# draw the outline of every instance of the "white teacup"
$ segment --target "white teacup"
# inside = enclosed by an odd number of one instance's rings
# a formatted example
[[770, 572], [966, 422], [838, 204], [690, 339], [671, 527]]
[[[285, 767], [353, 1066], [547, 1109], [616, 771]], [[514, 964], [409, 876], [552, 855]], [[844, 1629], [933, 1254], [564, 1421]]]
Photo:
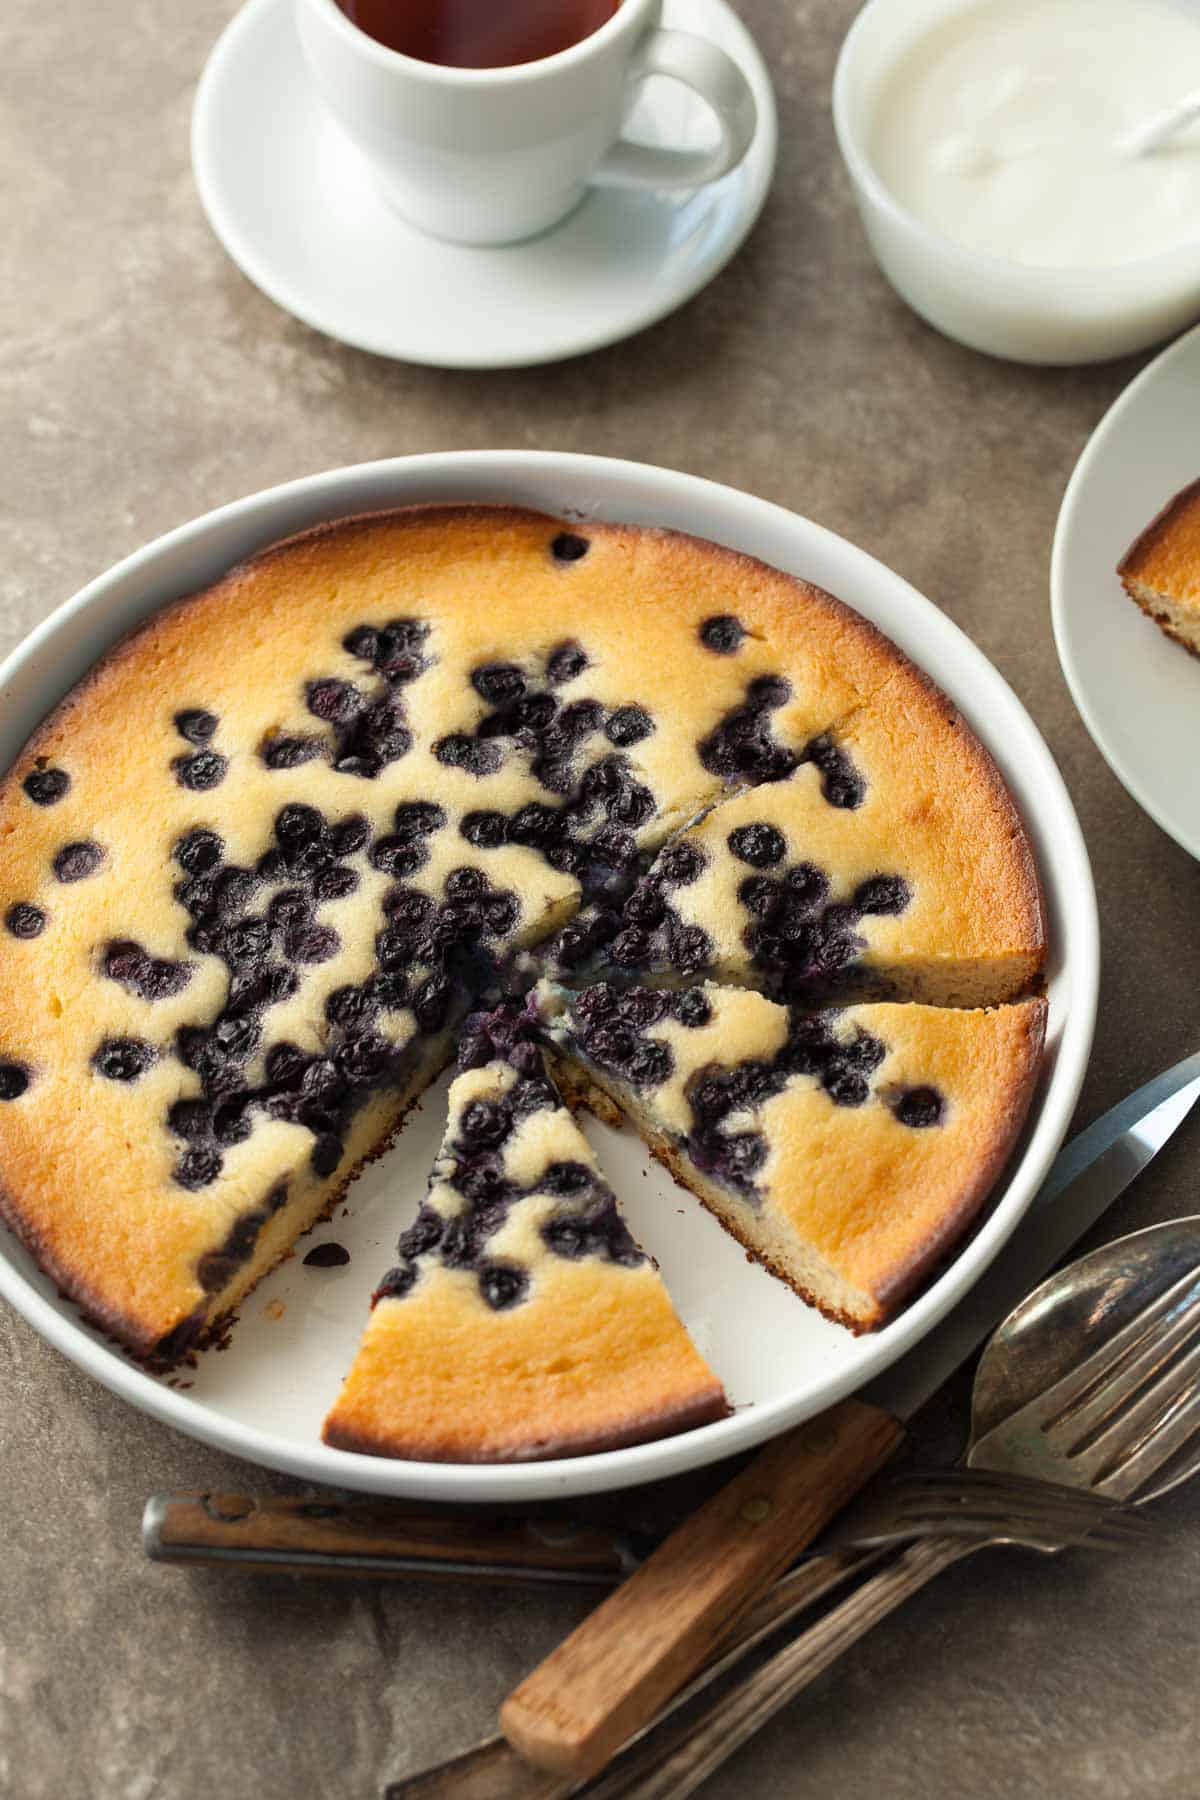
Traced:
[[[464, 69], [419, 61], [383, 46], [352, 23], [333, 0], [295, 0], [300, 41], [317, 91], [341, 127], [363, 153], [384, 196], [411, 224], [432, 235], [465, 243], [503, 244], [541, 233], [567, 215], [592, 185], [663, 189], [695, 188], [716, 180], [738, 164], [751, 144], [757, 120], [754, 99], [743, 73], [728, 55], [700, 36], [659, 27], [662, 0], [623, 0], [614, 16], [591, 35], [540, 61], [492, 69]], [[652, 73], [678, 78], [709, 104], [719, 125], [720, 139], [712, 149], [686, 150], [639, 145], [619, 135], [634, 87]]]

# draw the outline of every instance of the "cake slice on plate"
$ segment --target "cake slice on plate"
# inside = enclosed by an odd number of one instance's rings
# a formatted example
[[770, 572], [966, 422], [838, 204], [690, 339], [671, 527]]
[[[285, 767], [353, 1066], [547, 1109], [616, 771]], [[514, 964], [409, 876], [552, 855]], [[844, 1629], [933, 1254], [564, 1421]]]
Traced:
[[631, 1237], [588, 1145], [547, 1075], [543, 1059], [515, 1002], [489, 1015], [473, 1015], [460, 1048], [460, 1073], [451, 1087], [446, 1133], [421, 1211], [400, 1240], [400, 1262], [382, 1279], [362, 1344], [322, 1432], [326, 1442], [344, 1449], [417, 1460], [491, 1462], [561, 1457], [664, 1437], [723, 1416], [726, 1396], [679, 1322], [657, 1268]]
[[599, 985], [573, 993], [543, 983], [537, 998], [551, 1039], [629, 1117], [656, 1155], [758, 1259], [829, 1316], [859, 1331], [881, 1326], [971, 1222], [1010, 1154], [1027, 1113], [1039, 1066], [1047, 1008], [1040, 998], [981, 1011], [882, 1002], [811, 1013], [790, 1010], [751, 990], [710, 986], [687, 990]]
[[1200, 479], [1178, 493], [1136, 539], [1117, 567], [1118, 574], [1127, 593], [1164, 633], [1200, 657]]

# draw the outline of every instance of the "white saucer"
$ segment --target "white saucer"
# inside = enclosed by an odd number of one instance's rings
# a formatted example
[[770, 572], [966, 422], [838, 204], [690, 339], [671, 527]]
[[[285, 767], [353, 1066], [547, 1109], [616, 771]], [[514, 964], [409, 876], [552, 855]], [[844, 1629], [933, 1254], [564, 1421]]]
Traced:
[[[724, 0], [664, 0], [664, 23], [709, 37], [738, 61], [753, 89], [759, 117], [754, 144], [741, 165], [721, 180], [689, 195], [594, 191], [559, 228], [519, 246], [480, 249], [433, 240], [405, 224], [377, 195], [361, 157], [322, 108], [309, 83], [293, 25], [292, 0], [249, 0], [217, 42], [200, 81], [193, 113], [192, 160], [202, 202], [216, 234], [242, 271], [275, 302], [323, 333], [377, 354], [442, 367], [498, 369], [553, 361], [608, 345], [661, 319], [705, 286], [739, 248], [761, 209], [775, 167], [777, 136], [774, 96], [763, 60], [746, 29]], [[630, 136], [680, 147], [702, 146], [713, 128], [704, 105], [678, 84], [656, 78], [645, 84], [628, 125]]]
[[1156, 822], [1193, 856], [1200, 857], [1200, 784], [1193, 775], [1200, 756], [1200, 663], [1168, 638], [1124, 595], [1114, 569], [1134, 538], [1172, 496], [1200, 474], [1200, 328], [1196, 328], [1165, 351], [1132, 382], [1102, 420], [1080, 458], [1063, 499], [1055, 539], [1051, 573], [1052, 616], [1059, 655], [1072, 696], [1095, 743], [1129, 793]]

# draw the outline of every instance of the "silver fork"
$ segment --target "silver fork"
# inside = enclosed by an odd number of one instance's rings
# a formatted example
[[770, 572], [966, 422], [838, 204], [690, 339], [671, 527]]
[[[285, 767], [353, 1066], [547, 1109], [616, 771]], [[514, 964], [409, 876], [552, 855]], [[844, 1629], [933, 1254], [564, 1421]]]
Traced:
[[[822, 1540], [822, 1553], [801, 1564], [775, 1583], [719, 1646], [715, 1655], [632, 1744], [639, 1747], [647, 1737], [781, 1628], [853, 1576], [875, 1567], [891, 1547], [924, 1536], [950, 1537], [965, 1551], [1009, 1534], [1022, 1543], [1051, 1533], [1090, 1547], [1116, 1548], [1143, 1535], [1147, 1526], [1112, 1499], [1010, 1474], [961, 1467], [944, 1471], [907, 1473], [885, 1481], [848, 1511], [835, 1534]], [[588, 1785], [538, 1770], [519, 1757], [503, 1737], [496, 1734], [457, 1757], [387, 1786], [384, 1800], [542, 1800], [560, 1800], [574, 1793], [619, 1794], [643, 1772], [636, 1747], [623, 1753], [607, 1773]], [[664, 1750], [663, 1739], [655, 1735], [654, 1763]]]
[[[1153, 1498], [1200, 1468], [1200, 1269], [1192, 1266], [1076, 1367], [971, 1443], [970, 1465], [1069, 1483], [1063, 1495]], [[1051, 1554], [1082, 1540], [1047, 1521], [1048, 1529], [1013, 1531], [1006, 1526], [978, 1539], [938, 1532], [914, 1544], [713, 1704], [704, 1715], [672, 1733], [648, 1735], [581, 1791], [594, 1800], [637, 1795], [639, 1800], [682, 1800], [857, 1640], [944, 1569], [987, 1544], [1016, 1543]], [[1120, 1511], [1087, 1541], [1116, 1547], [1131, 1541], [1128, 1515]]]

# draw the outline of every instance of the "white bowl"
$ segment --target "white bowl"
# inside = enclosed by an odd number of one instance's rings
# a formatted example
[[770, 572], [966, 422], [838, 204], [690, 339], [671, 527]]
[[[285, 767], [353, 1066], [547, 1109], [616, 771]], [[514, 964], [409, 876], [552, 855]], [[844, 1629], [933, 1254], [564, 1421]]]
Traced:
[[[1169, 252], [1143, 260], [1100, 268], [1037, 267], [970, 249], [918, 219], [895, 199], [871, 161], [867, 147], [872, 112], [881, 86], [907, 49], [944, 17], [966, 10], [978, 0], [868, 0], [847, 34], [838, 59], [833, 88], [833, 116], [839, 147], [851, 180], [866, 233], [883, 272], [903, 299], [939, 331], [971, 348], [1030, 364], [1073, 365], [1102, 361], [1138, 351], [1173, 335], [1200, 315], [1200, 221], [1195, 239]], [[1187, 10], [1196, 13], [1196, 0], [1185, 0]]]
[[884, 566], [828, 531], [781, 508], [690, 476], [621, 461], [537, 452], [488, 451], [417, 456], [327, 472], [235, 502], [162, 537], [100, 577], [43, 624], [0, 670], [0, 767], [10, 761], [46, 712], [112, 642], [166, 600], [204, 585], [266, 543], [319, 521], [373, 508], [435, 500], [508, 501], [557, 513], [676, 527], [742, 550], [830, 589], [869, 616], [942, 684], [993, 751], [1031, 832], [1046, 888], [1050, 937], [1048, 1055], [1029, 1127], [985, 1221], [942, 1274], [884, 1330], [858, 1339], [824, 1320], [746, 1258], [703, 1210], [652, 1164], [630, 1133], [601, 1133], [605, 1161], [638, 1236], [658, 1258], [681, 1312], [726, 1383], [737, 1410], [724, 1421], [660, 1442], [552, 1463], [500, 1466], [425, 1464], [370, 1458], [324, 1447], [317, 1431], [361, 1333], [369, 1293], [418, 1201], [440, 1121], [436, 1097], [406, 1129], [394, 1151], [355, 1183], [347, 1212], [321, 1231], [352, 1248], [349, 1268], [322, 1272], [291, 1259], [247, 1299], [228, 1351], [202, 1356], [191, 1388], [182, 1392], [138, 1368], [82, 1322], [11, 1236], [0, 1229], [0, 1290], [43, 1336], [99, 1381], [159, 1419], [217, 1447], [313, 1481], [420, 1499], [510, 1501], [610, 1489], [661, 1477], [744, 1450], [849, 1394], [915, 1344], [968, 1290], [1022, 1217], [1066, 1133], [1089, 1054], [1096, 1006], [1099, 955], [1095, 895], [1079, 825], [1057, 769], [1036, 728], [1003, 679], [952, 622]]

